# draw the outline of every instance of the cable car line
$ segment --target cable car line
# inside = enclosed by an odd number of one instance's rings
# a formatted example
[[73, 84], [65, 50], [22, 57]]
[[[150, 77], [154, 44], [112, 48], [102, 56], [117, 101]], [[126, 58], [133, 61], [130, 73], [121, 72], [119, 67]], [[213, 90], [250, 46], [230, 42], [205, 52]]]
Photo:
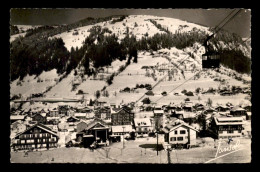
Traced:
[[[212, 64], [213, 64], [213, 68], [216, 67], [214, 68], [218, 67], [219, 69], [219, 56], [217, 57], [218, 59], [213, 59], [212, 61], [208, 61], [208, 57], [207, 58], [204, 63], [205, 64], [207, 64], [203, 66], [205, 67], [202, 66], [202, 68], [203, 68], [207, 67], [212, 68]], [[208, 37], [205, 42], [208, 41], [217, 33], [229, 22], [237, 15], [243, 10], [239, 9], [236, 13], [225, 22], [216, 32], [209, 36]], [[168, 76], [168, 74], [167, 74], [157, 82], [152, 88], [152, 89], [158, 85], [164, 78]], [[233, 10], [229, 15], [220, 22], [216, 28], [232, 14], [235, 10]], [[181, 64], [189, 57], [191, 56], [189, 54], [185, 59], [178, 64], [177, 67]], [[139, 98], [135, 103], [139, 102], [146, 94], [145, 94]], [[203, 45], [199, 46], [195, 51], [194, 49], [192, 53], [196, 52], [199, 48], [200, 49]], [[188, 81], [190, 79], [186, 80], [185, 79], [184, 83]], [[206, 53], [204, 55], [208, 56], [208, 55], [206, 51]], [[213, 54], [214, 58], [216, 58], [215, 56], [217, 55]], [[193, 78], [196, 75], [198, 74], [195, 74], [194, 76], [189, 79]], [[203, 59], [202, 62], [203, 64]], [[182, 83], [181, 85], [183, 85]], [[206, 47], [205, 48], [206, 50]]]

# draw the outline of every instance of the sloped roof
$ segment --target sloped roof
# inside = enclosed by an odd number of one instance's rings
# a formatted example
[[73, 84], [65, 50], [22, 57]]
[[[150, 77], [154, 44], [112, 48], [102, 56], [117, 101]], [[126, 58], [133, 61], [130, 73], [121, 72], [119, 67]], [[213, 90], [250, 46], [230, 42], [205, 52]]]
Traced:
[[198, 130], [184, 122], [182, 122], [176, 125], [175, 123], [168, 124], [165, 128], [164, 126], [163, 130], [166, 134], [167, 133], [168, 133], [175, 130], [176, 129], [182, 126], [184, 126], [193, 130], [197, 132], [200, 132]]
[[216, 125], [237, 125], [244, 124], [243, 118], [241, 117], [218, 117], [220, 118], [214, 117], [214, 122], [215, 120]]
[[25, 116], [21, 115], [11, 115], [10, 118], [10, 120], [23, 120]]
[[135, 126], [151, 126], [151, 123], [150, 118], [134, 118], [134, 122]]
[[231, 111], [244, 111], [246, 110], [242, 108], [237, 106], [237, 107], [232, 108]]
[[38, 123], [35, 124], [22, 132], [17, 134], [15, 137], [15, 138], [26, 132], [31, 129], [35, 127], [39, 127], [39, 128], [44, 130], [58, 137], [57, 133], [53, 131], [48, 127], [42, 124]]

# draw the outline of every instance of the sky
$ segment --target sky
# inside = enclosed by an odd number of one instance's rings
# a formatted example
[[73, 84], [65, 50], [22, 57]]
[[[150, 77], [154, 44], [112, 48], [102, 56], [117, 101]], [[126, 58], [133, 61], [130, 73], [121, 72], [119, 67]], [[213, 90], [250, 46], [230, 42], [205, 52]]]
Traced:
[[[163, 17], [168, 17], [175, 18], [211, 27], [218, 25], [226, 16], [228, 16], [233, 9], [11, 9], [10, 14], [10, 24], [17, 25], [46, 25], [65, 24], [69, 24], [88, 17], [104, 17], [114, 15], [151, 15]], [[243, 9], [240, 13], [227, 24], [224, 28], [230, 32], [239, 34], [241, 37], [246, 38], [251, 36], [251, 9]]]

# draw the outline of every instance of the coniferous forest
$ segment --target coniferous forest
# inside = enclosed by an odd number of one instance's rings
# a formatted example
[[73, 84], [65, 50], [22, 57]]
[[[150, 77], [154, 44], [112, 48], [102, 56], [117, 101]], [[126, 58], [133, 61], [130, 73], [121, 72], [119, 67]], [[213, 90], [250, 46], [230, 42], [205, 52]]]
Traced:
[[[85, 73], [90, 75], [94, 72], [89, 69], [91, 61], [93, 64], [94, 68], [97, 68], [110, 65], [115, 59], [126, 60], [129, 65], [131, 62], [138, 63], [138, 51], [143, 50], [151, 50], [156, 51], [162, 48], [168, 48], [175, 47], [179, 49], [183, 49], [187, 47], [191, 47], [196, 42], [202, 44], [207, 36], [205, 32], [198, 32], [198, 30], [194, 29], [190, 32], [177, 32], [173, 33], [169, 32], [167, 28], [164, 28], [151, 19], [151, 21], [156, 27], [165, 32], [161, 34], [158, 33], [151, 37], [147, 35], [143, 36], [142, 39], [137, 41], [136, 37], [127, 31], [125, 38], [119, 42], [118, 37], [107, 28], [103, 28], [99, 26], [94, 26], [89, 30], [90, 34], [85, 40], [82, 47], [73, 48], [69, 51], [65, 48], [63, 40], [60, 38], [55, 38], [49, 39], [49, 37], [60, 33], [69, 31], [78, 27], [105, 21], [111, 20], [112, 16], [100, 19], [88, 18], [72, 24], [58, 27], [44, 26], [33, 29], [29, 29], [24, 37], [20, 37], [18, 38], [10, 44], [10, 79], [12, 81], [18, 78], [22, 79], [26, 75], [41, 74], [41, 72], [56, 69], [59, 74], [66, 72], [67, 75], [80, 64], [85, 67]], [[251, 73], [251, 63], [250, 58], [245, 56], [241, 50], [224, 48], [217, 45], [220, 40], [226, 44], [232, 43], [244, 45], [242, 39], [238, 35], [222, 30], [210, 42], [217, 47], [217, 50], [220, 54], [221, 59], [221, 64], [242, 73]], [[17, 26], [10, 26], [10, 33], [11, 35], [19, 33]], [[126, 16], [121, 16], [120, 18], [112, 21], [114, 23], [124, 20]]]

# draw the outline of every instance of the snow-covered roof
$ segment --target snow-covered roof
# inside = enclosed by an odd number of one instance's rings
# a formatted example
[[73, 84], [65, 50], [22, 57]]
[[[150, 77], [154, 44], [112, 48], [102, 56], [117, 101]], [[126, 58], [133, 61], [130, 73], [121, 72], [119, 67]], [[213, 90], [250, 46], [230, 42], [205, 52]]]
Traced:
[[74, 116], [77, 117], [86, 117], [86, 113], [74, 113]]
[[154, 110], [154, 113], [157, 114], [163, 114], [165, 112], [162, 110]]
[[132, 132], [133, 130], [132, 126], [130, 125], [119, 125], [117, 126], [112, 126], [112, 131], [113, 133], [122, 132]]
[[218, 117], [220, 118], [214, 117], [214, 119], [216, 123], [216, 125], [235, 125], [244, 124], [244, 121], [242, 117]]
[[169, 124], [165, 127], [163, 129], [164, 132], [167, 133], [168, 133], [175, 130], [176, 129], [182, 126], [188, 127], [189, 128], [198, 132], [198, 130], [184, 122], [180, 120], [179, 123], [176, 123], [175, 121]]
[[134, 122], [135, 126], [151, 126], [151, 123], [150, 118], [134, 118]]
[[11, 115], [10, 118], [10, 120], [23, 120], [24, 118], [24, 116], [20, 115]]

